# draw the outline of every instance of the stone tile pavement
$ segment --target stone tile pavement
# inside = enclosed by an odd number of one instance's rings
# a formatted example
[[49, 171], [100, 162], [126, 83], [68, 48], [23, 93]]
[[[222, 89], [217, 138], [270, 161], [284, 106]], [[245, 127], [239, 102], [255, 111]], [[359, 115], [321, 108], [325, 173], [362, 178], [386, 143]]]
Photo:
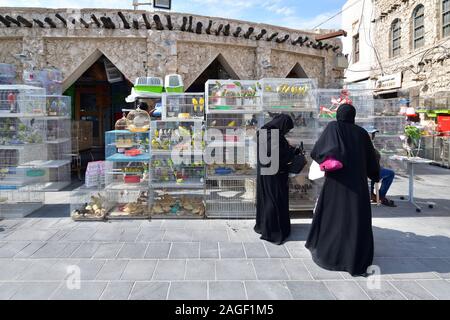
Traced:
[[[419, 172], [416, 191], [418, 198], [435, 200], [437, 207], [417, 213], [410, 205], [399, 203], [399, 208], [373, 207], [375, 246], [375, 264], [380, 272], [378, 277], [354, 278], [346, 273], [326, 271], [316, 266], [304, 246], [311, 220], [309, 214], [293, 215], [292, 235], [284, 245], [278, 246], [260, 240], [253, 230], [253, 220], [168, 220], [95, 222], [77, 223], [70, 220], [67, 205], [52, 205], [28, 218], [0, 221], [0, 299], [237, 299], [358, 299], [450, 299], [450, 198], [447, 187], [450, 183], [450, 171], [433, 167], [428, 167]], [[394, 197], [406, 192], [407, 179], [399, 177], [391, 188]], [[74, 282], [78, 275], [81, 283]]]

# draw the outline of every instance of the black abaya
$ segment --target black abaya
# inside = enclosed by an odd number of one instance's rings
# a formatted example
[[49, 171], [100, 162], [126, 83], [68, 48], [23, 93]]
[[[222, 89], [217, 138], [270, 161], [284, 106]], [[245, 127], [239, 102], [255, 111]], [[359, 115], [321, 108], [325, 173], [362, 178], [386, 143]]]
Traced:
[[293, 128], [293, 121], [288, 115], [280, 114], [261, 128], [266, 129], [268, 138], [267, 145], [268, 146], [267, 153], [270, 158], [271, 152], [271, 130], [279, 130], [279, 142], [273, 144], [277, 146], [274, 151], [279, 153], [279, 167], [277, 173], [273, 175], [261, 175], [261, 167], [266, 167], [269, 165], [261, 165], [259, 155], [260, 145], [258, 132], [258, 155], [257, 178], [257, 206], [256, 223], [254, 230], [261, 235], [261, 239], [280, 244], [289, 236], [291, 229], [289, 213], [289, 188], [288, 181], [289, 175], [287, 165], [293, 160], [297, 153], [297, 149], [289, 145], [284, 135]]
[[317, 163], [322, 163], [328, 156], [332, 156], [343, 163], [343, 168], [333, 172], [327, 172], [322, 190], [317, 203], [310, 232], [305, 246], [310, 250], [314, 261], [320, 266], [329, 270], [346, 271], [353, 275], [365, 274], [368, 267], [372, 264], [374, 248], [373, 243], [371, 208], [368, 187], [367, 177], [379, 182], [379, 165], [377, 161], [373, 145], [366, 130], [354, 124], [355, 110], [353, 106], [347, 105], [341, 105], [337, 113], [337, 121], [329, 123], [314, 147], [311, 156]]

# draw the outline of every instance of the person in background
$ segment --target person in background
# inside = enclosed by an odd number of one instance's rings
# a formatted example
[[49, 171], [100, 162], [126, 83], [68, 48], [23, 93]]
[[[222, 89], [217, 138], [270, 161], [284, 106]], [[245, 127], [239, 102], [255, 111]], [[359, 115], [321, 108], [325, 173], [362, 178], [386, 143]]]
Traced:
[[[384, 205], [390, 207], [396, 207], [394, 201], [388, 199], [386, 196], [391, 185], [395, 177], [395, 173], [393, 170], [382, 167], [380, 167], [380, 171], [381, 187], [379, 191], [380, 202]], [[376, 204], [377, 199], [376, 195], [374, 191], [376, 182], [371, 179], [371, 201]], [[375, 128], [368, 128], [367, 131], [371, 136], [372, 142], [374, 141], [376, 133], [380, 132]], [[375, 152], [378, 163], [380, 162], [381, 156], [378, 150], [374, 147]]]
[[351, 104], [343, 104], [337, 109], [336, 120], [329, 123], [316, 143], [311, 153], [311, 158], [319, 164], [324, 163], [330, 157], [341, 162], [343, 167], [335, 171], [325, 172], [325, 181], [315, 208], [311, 228], [307, 239], [306, 246], [310, 251], [314, 262], [322, 268], [335, 271], [346, 271], [354, 276], [367, 275], [367, 268], [372, 265], [374, 250], [371, 209], [367, 178], [379, 181], [379, 166], [371, 139], [366, 130], [355, 124], [356, 110]]

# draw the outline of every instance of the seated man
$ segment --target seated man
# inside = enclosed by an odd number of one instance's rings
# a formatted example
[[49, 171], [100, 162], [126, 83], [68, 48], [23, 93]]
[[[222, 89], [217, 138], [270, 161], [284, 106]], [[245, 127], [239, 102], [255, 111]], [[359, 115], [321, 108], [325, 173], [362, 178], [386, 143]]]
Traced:
[[[394, 179], [395, 175], [394, 171], [380, 166], [380, 177], [381, 187], [379, 191], [379, 195], [381, 203], [386, 206], [392, 207], [396, 207], [394, 201], [387, 199], [386, 195]], [[371, 180], [371, 201], [376, 203], [376, 195], [374, 191], [375, 186], [375, 182]], [[371, 135], [372, 141], [375, 139], [375, 134], [380, 131], [374, 128], [369, 128], [371, 129], [367, 129], [368, 133]], [[379, 152], [375, 147], [375, 151], [377, 158], [380, 162], [381, 156]]]

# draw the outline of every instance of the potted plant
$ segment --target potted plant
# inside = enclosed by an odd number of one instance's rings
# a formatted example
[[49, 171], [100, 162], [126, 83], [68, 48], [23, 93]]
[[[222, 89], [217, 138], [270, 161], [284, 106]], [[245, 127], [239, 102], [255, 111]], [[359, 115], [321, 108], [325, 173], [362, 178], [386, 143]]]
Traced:
[[421, 130], [418, 126], [406, 125], [404, 131], [405, 135], [401, 137], [403, 141], [403, 148], [406, 150], [408, 157], [416, 157], [418, 154], [420, 150], [421, 146]]

